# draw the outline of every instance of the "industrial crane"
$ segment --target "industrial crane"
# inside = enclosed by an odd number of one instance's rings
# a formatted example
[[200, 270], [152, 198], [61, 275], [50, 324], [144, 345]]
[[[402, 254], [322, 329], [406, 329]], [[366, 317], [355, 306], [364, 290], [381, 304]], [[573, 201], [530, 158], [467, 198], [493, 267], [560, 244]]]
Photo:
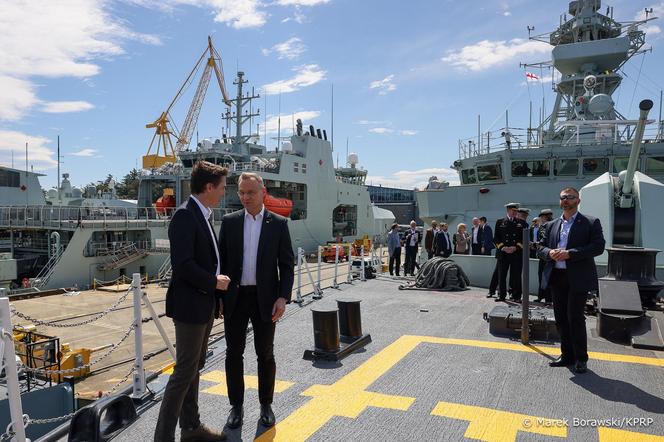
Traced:
[[[221, 58], [213, 45], [210, 37], [208, 35], [208, 44], [204, 51], [166, 110], [154, 122], [146, 124], [146, 128], [155, 128], [155, 133], [151, 141], [147, 154], [143, 156], [143, 169], [150, 169], [158, 168], [166, 163], [176, 161], [176, 154], [188, 146], [199, 116], [200, 112], [210, 80], [212, 71], [214, 71], [224, 102], [230, 107], [231, 102], [226, 91]], [[181, 130], [178, 132], [171, 123], [170, 114], [171, 109], [181, 97], [185, 89], [203, 62], [206, 64]], [[172, 135], [176, 137], [176, 143], [174, 148], [171, 138]], [[156, 153], [150, 153], [156, 142]], [[163, 148], [163, 155], [159, 154]]]

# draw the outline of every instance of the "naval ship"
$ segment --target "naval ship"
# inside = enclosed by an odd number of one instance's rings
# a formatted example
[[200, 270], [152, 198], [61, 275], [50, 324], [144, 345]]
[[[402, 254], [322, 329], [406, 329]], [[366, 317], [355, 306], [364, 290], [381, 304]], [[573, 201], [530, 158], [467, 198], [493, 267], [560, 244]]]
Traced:
[[[504, 204], [515, 199], [536, 215], [543, 208], [557, 208], [559, 189], [569, 186], [579, 189], [607, 172], [617, 174], [627, 169], [637, 121], [628, 119], [615, 107], [614, 95], [622, 83], [621, 69], [633, 56], [644, 53], [645, 33], [638, 27], [655, 18], [650, 16], [641, 21], [621, 22], [614, 19], [613, 7], [603, 8], [600, 0], [581, 0], [569, 2], [568, 15], [561, 15], [559, 28], [550, 33], [529, 37], [552, 45], [551, 61], [535, 66], [552, 67], [560, 74], [560, 80], [554, 85], [555, 101], [550, 115], [536, 127], [530, 127], [524, 130], [506, 126], [497, 131], [487, 132], [458, 142], [458, 158], [451, 167], [458, 172], [460, 184], [452, 186], [433, 177], [425, 189], [416, 193], [421, 218], [427, 222], [444, 220], [453, 226], [461, 222], [469, 223], [473, 217], [486, 216], [490, 224], [504, 216]], [[660, 104], [659, 119], [647, 121], [636, 169], [660, 182], [664, 179], [664, 128]]]
[[237, 179], [242, 172], [253, 172], [262, 176], [268, 191], [265, 207], [291, 219], [289, 226], [294, 249], [302, 248], [305, 252], [316, 253], [318, 246], [334, 240], [352, 241], [367, 236], [375, 240], [381, 238], [394, 220], [393, 212], [373, 206], [365, 182], [368, 170], [359, 167], [357, 154], [350, 154], [346, 167], [334, 167], [332, 148], [325, 131], [311, 126], [305, 131], [300, 120], [292, 136], [273, 151], [259, 144], [257, 135], [243, 133], [243, 127], [251, 123], [251, 115], [246, 109], [257, 96], [243, 93], [244, 72], [237, 72], [237, 97], [229, 101], [235, 112], [227, 111], [223, 118], [234, 125], [234, 137], [224, 132], [220, 138], [201, 140], [192, 150], [186, 145], [176, 150], [173, 156], [146, 155], [138, 192], [138, 203], [112, 198], [93, 198], [98, 204], [88, 204], [89, 199], [82, 198], [82, 190], [70, 186], [66, 175], [60, 192], [48, 191], [45, 198], [39, 184], [40, 174], [8, 168], [0, 168], [0, 195], [6, 195], [0, 209], [0, 287], [13, 289], [14, 293], [39, 291], [61, 288], [83, 288], [120, 281], [127, 282], [126, 276], [137, 272], [149, 279], [162, 279], [170, 273], [168, 230], [170, 217], [177, 206], [189, 198], [191, 169], [196, 161], [203, 160], [228, 167], [227, 191], [220, 208], [214, 209], [211, 221], [217, 230], [224, 214], [242, 208], [237, 192]]

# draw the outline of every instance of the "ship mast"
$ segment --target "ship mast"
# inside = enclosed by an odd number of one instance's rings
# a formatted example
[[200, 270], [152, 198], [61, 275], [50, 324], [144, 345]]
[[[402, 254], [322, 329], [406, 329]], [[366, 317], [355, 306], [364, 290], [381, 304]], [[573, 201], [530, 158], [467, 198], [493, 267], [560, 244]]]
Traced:
[[249, 82], [243, 78], [245, 73], [238, 70], [236, 80], [232, 83], [237, 86], [237, 95], [235, 99], [230, 100], [231, 104], [236, 109], [231, 113], [230, 106], [222, 117], [228, 124], [232, 123], [235, 124], [235, 135], [232, 139], [232, 144], [236, 145], [245, 143], [255, 135], [243, 135], [243, 125], [252, 118], [260, 116], [260, 109], [257, 109], [256, 112], [244, 110], [247, 104], [250, 104], [253, 99], [260, 98], [260, 95], [254, 93], [253, 87], [250, 94], [243, 95], [243, 85]]

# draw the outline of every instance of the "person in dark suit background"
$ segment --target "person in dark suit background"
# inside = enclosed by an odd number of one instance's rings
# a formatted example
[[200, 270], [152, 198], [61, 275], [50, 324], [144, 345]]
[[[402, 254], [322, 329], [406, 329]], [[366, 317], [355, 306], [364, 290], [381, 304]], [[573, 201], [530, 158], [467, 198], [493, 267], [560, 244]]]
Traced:
[[430, 228], [426, 230], [424, 241], [425, 245], [425, 250], [427, 251], [428, 259], [431, 259], [434, 255], [433, 249], [434, 243], [434, 239], [437, 233], [438, 229], [438, 225], [437, 221], [433, 220]]
[[260, 422], [267, 427], [275, 425], [275, 417], [272, 408], [276, 369], [273, 347], [276, 323], [283, 314], [287, 303], [291, 301], [291, 293], [294, 280], [294, 258], [287, 219], [264, 208], [263, 201], [266, 191], [261, 176], [253, 173], [243, 173], [238, 180], [238, 194], [244, 208], [223, 217], [219, 239], [223, 272], [231, 278], [228, 290], [222, 293], [222, 305], [227, 346], [225, 365], [228, 396], [232, 407], [226, 423], [229, 428], [238, 428], [243, 422], [244, 378], [243, 358], [245, 347], [248, 322], [252, 322], [257, 363], [260, 410]]
[[480, 251], [482, 255], [490, 256], [495, 246], [493, 242], [493, 232], [491, 227], [487, 223], [487, 219], [484, 215], [478, 219], [480, 219], [480, 230], [479, 235], [481, 239], [481, 247]]
[[414, 276], [415, 268], [419, 267], [417, 263], [417, 254], [421, 238], [420, 232], [417, 229], [416, 223], [413, 219], [410, 223], [410, 229], [405, 232], [404, 237], [405, 253], [404, 274], [406, 275], [410, 274]]
[[168, 231], [172, 269], [172, 275], [166, 296], [166, 315], [172, 318], [175, 326], [176, 362], [164, 392], [154, 436], [155, 441], [174, 441], [174, 432], [179, 418], [182, 441], [224, 441], [225, 435], [209, 429], [200, 422], [198, 403], [199, 371], [204, 367], [207, 350], [207, 342], [218, 307], [218, 290], [226, 290], [230, 279], [219, 272], [222, 264], [209, 216], [213, 213], [210, 208], [218, 205], [225, 192], [227, 169], [201, 160], [194, 165], [191, 175], [191, 197], [176, 210], [171, 219]]
[[539, 235], [539, 231], [541, 226], [541, 221], [539, 217], [534, 217], [531, 222], [529, 229], [529, 258], [537, 258], [537, 244]]
[[[548, 304], [552, 303], [551, 292], [550, 288], [544, 289], [542, 287], [542, 274], [546, 261], [540, 258], [538, 265], [538, 285], [539, 289], [538, 293], [537, 302], [544, 302]], [[535, 252], [537, 257], [537, 250], [543, 238], [545, 230], [545, 224], [553, 220], [553, 213], [551, 209], [542, 209], [538, 216], [540, 220], [540, 227], [537, 232]]]
[[598, 280], [594, 257], [603, 254], [605, 241], [599, 219], [578, 212], [578, 206], [580, 202], [579, 193], [575, 188], [567, 187], [560, 192], [560, 207], [564, 210], [561, 217], [546, 224], [545, 231], [537, 255], [546, 261], [542, 274], [542, 288], [551, 288], [556, 325], [561, 338], [561, 355], [548, 365], [555, 367], [574, 365], [574, 372], [585, 373], [587, 369], [587, 336], [585, 322], [584, 309], [589, 291], [598, 291]]
[[441, 229], [438, 233], [435, 238], [434, 249], [435, 256], [447, 258], [452, 254], [452, 242], [448, 230], [448, 223], [441, 223]]

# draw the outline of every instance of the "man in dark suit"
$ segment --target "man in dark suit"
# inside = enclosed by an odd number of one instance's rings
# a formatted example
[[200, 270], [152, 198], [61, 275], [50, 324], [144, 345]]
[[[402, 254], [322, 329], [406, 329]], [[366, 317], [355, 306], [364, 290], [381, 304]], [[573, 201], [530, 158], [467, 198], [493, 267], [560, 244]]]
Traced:
[[587, 338], [584, 311], [588, 292], [598, 290], [598, 280], [594, 257], [603, 253], [605, 244], [600, 221], [596, 218], [578, 213], [578, 206], [580, 202], [578, 190], [569, 187], [562, 190], [560, 194], [560, 207], [564, 210], [561, 218], [548, 222], [537, 255], [546, 261], [542, 274], [542, 288], [551, 288], [553, 299], [555, 322], [561, 338], [561, 356], [549, 364], [553, 367], [574, 365], [574, 372], [585, 373], [588, 358], [587, 349]]
[[435, 238], [434, 249], [435, 256], [447, 258], [452, 254], [452, 242], [448, 230], [448, 223], [441, 223], [441, 229], [438, 233]]
[[480, 231], [479, 235], [481, 239], [481, 247], [480, 251], [482, 255], [490, 256], [491, 252], [494, 248], [493, 237], [493, 232], [491, 228], [487, 223], [487, 218], [483, 216], [479, 218], [480, 220]]
[[417, 254], [421, 240], [420, 232], [417, 230], [416, 223], [413, 219], [410, 223], [410, 229], [406, 231], [404, 236], [405, 250], [404, 274], [407, 275], [409, 274], [414, 275], [415, 269], [417, 265]]
[[213, 213], [210, 207], [218, 205], [225, 192], [227, 169], [201, 160], [194, 165], [191, 176], [191, 195], [187, 202], [178, 208], [171, 219], [168, 231], [172, 269], [172, 275], [166, 296], [166, 316], [173, 318], [177, 351], [175, 366], [165, 389], [154, 436], [156, 442], [173, 441], [176, 427], [179, 418], [182, 441], [219, 441], [225, 439], [225, 435], [206, 428], [200, 421], [198, 409], [199, 370], [204, 367], [207, 350], [207, 342], [218, 306], [218, 291], [227, 289], [230, 279], [220, 273], [221, 263], [214, 233], [208, 217]]
[[425, 244], [425, 250], [427, 251], [428, 259], [431, 259], [434, 255], [433, 249], [434, 243], [434, 239], [437, 233], [438, 225], [437, 221], [433, 220], [430, 228], [426, 230], [424, 242]]
[[228, 427], [237, 429], [243, 422], [244, 376], [243, 360], [248, 322], [252, 322], [257, 365], [261, 423], [268, 428], [275, 424], [275, 417], [272, 408], [276, 368], [273, 346], [276, 323], [283, 314], [287, 303], [291, 301], [291, 293], [294, 280], [294, 258], [287, 219], [265, 209], [263, 202], [266, 192], [262, 178], [255, 173], [243, 173], [238, 180], [238, 194], [244, 209], [225, 216], [222, 221], [219, 239], [222, 263], [222, 272], [231, 278], [228, 290], [222, 294], [225, 335], [227, 345], [225, 362], [228, 396], [232, 407], [227, 422]]

